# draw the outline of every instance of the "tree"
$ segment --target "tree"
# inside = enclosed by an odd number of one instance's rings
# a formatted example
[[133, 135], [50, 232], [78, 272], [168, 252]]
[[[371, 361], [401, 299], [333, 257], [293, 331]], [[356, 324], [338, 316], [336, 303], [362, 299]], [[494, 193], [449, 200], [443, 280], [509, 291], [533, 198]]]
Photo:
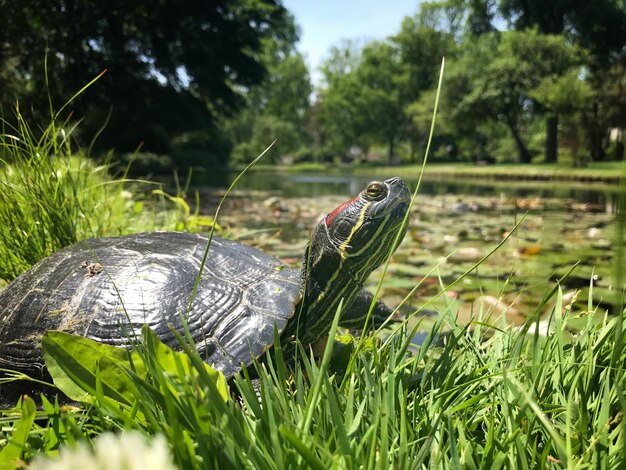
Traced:
[[[532, 30], [522, 32], [510, 31], [499, 34], [491, 33], [482, 35], [466, 47], [462, 56], [449, 70], [446, 89], [447, 101], [454, 108], [452, 114], [455, 120], [478, 125], [483, 118], [489, 117], [506, 125], [515, 143], [518, 153], [518, 160], [522, 163], [530, 163], [532, 156], [524, 140], [524, 126], [530, 116], [539, 111], [536, 90], [546, 80], [567, 74], [577, 69], [576, 50], [566, 42], [562, 36], [544, 35]], [[554, 107], [553, 112], [560, 110]]]
[[336, 136], [331, 143], [333, 150], [344, 155], [358, 147], [365, 154], [371, 144], [381, 144], [387, 147], [388, 160], [391, 165], [396, 163], [396, 144], [405, 131], [408, 119], [404, 111], [404, 103], [402, 98], [407, 76], [406, 69], [401, 61], [399, 48], [391, 42], [375, 41], [369, 43], [360, 51], [356, 50], [353, 44], [344, 44], [344, 48], [334, 48], [331, 55], [322, 68], [325, 78], [326, 86], [319, 92], [319, 119], [327, 134]]
[[355, 73], [362, 59], [361, 49], [355, 42], [345, 42], [331, 48], [330, 55], [322, 65], [323, 83], [317, 94], [317, 100], [314, 106], [316, 111], [316, 120], [320, 128], [319, 133], [324, 137], [319, 139], [324, 146], [322, 152], [347, 156], [351, 148], [360, 148], [363, 153], [367, 151], [369, 143], [365, 135], [367, 115], [363, 112], [361, 96], [362, 87]]
[[626, 27], [626, 11], [622, 0], [596, 0], [592, 2], [585, 0], [554, 0], [547, 2], [540, 0], [499, 0], [499, 10], [518, 31], [533, 27], [546, 34], [557, 34], [566, 33], [569, 39], [573, 39], [581, 46], [590, 51], [592, 55], [597, 61], [607, 63], [611, 62], [611, 56], [622, 53], [626, 40], [623, 33]]
[[[415, 162], [419, 161], [421, 164], [423, 152], [418, 156], [418, 149], [425, 151], [428, 140], [435, 105], [436, 95], [436, 87], [422, 93], [419, 99], [406, 106], [405, 111], [411, 120], [411, 126], [408, 135], [411, 145], [411, 150], [410, 161]], [[433, 137], [433, 150], [437, 150], [437, 146], [446, 148], [440, 148], [441, 153], [445, 155], [446, 160], [452, 159], [455, 155], [452, 150], [458, 140], [463, 136], [459, 134], [452, 136], [449, 131], [449, 120], [446, 119], [447, 111], [439, 108], [436, 131]]]
[[[589, 84], [580, 78], [581, 70], [574, 68], [561, 75], [550, 75], [543, 78], [534, 88], [529, 91], [529, 97], [538, 102], [548, 115], [547, 122], [546, 149], [546, 163], [556, 162], [556, 155], [550, 155], [557, 149], [557, 127], [559, 123], [559, 116], [565, 117], [571, 127], [577, 127], [580, 123], [582, 113], [587, 109], [592, 101], [594, 94]], [[578, 142], [576, 137], [576, 142], [573, 146], [572, 153], [575, 163], [578, 159]]]
[[423, 4], [419, 13], [412, 17], [406, 17], [403, 21], [400, 31], [391, 38], [398, 48], [405, 75], [403, 85], [400, 91], [406, 118], [404, 134], [408, 137], [410, 148], [410, 158], [412, 162], [416, 158], [418, 146], [424, 144], [431, 121], [423, 118], [424, 110], [428, 107], [424, 100], [434, 96], [432, 92], [437, 83], [442, 60], [444, 56], [451, 60], [457, 53], [456, 36], [460, 35], [463, 22], [463, 5], [455, 0], [445, 2], [440, 2]]
[[231, 121], [230, 125], [236, 145], [235, 156], [239, 162], [248, 162], [260, 154], [274, 139], [279, 139], [270, 157], [282, 156], [296, 153], [308, 138], [306, 130], [307, 113], [310, 105], [309, 100], [312, 90], [308, 69], [301, 54], [296, 49], [296, 44], [299, 38], [299, 31], [292, 16], [287, 14], [286, 29], [289, 33], [278, 39], [267, 40], [263, 50], [262, 62], [267, 70], [267, 75], [261, 83], [250, 88], [246, 96], [246, 105], [244, 110]]
[[541, 95], [533, 92], [538, 87], [546, 87], [548, 83], [562, 86], [564, 82], [557, 79], [561, 77], [568, 77], [576, 81], [581, 72], [580, 51], [565, 40], [564, 36], [552, 34], [542, 34], [534, 30], [527, 30], [522, 32], [509, 34], [511, 40], [512, 52], [522, 67], [527, 67], [526, 85], [528, 98], [534, 99], [536, 111], [546, 116], [545, 163], [553, 163], [557, 162], [557, 137], [559, 117], [559, 112], [569, 112], [571, 108], [570, 103], [562, 102], [553, 99], [537, 100]]
[[[602, 134], [608, 134], [609, 115], [614, 114], [619, 102], [612, 101], [607, 92], [611, 87], [606, 87], [606, 76], [614, 76], [615, 67], [624, 69], [626, 62], [626, 11], [623, 0], [555, 0], [548, 2], [541, 0], [499, 0], [499, 9], [516, 29], [521, 30], [532, 27], [538, 28], [540, 32], [548, 34], [563, 34], [591, 53], [587, 65], [589, 69], [588, 80], [595, 90], [595, 97], [588, 104], [586, 132], [587, 131], [591, 157], [596, 160], [602, 160], [605, 153], [602, 143]], [[547, 119], [547, 132], [546, 161], [556, 160], [556, 150], [557, 114]], [[616, 77], [618, 83], [623, 79], [623, 75]], [[621, 121], [619, 125], [626, 128], [626, 122]], [[603, 108], [607, 113], [602, 113]]]
[[277, 140], [277, 143], [272, 150], [266, 157], [264, 161], [275, 163], [279, 161], [279, 157], [287, 155], [292, 155], [299, 149], [301, 142], [301, 135], [300, 131], [293, 123], [275, 118], [274, 116], [269, 115], [267, 116], [258, 116], [254, 121], [249, 138], [239, 143], [234, 150], [234, 158], [237, 163], [249, 163], [257, 157], [271, 144], [273, 140]]
[[388, 164], [397, 164], [395, 150], [398, 139], [403, 136], [408, 120], [406, 115], [402, 98], [407, 78], [405, 68], [400, 60], [399, 49], [390, 43], [386, 42], [372, 42], [365, 47], [362, 54], [362, 59], [355, 73], [357, 82], [361, 88], [358, 104], [363, 118], [364, 127], [363, 131], [371, 137], [376, 143], [383, 143], [387, 146]]
[[[408, 77], [405, 99], [412, 101], [417, 100], [422, 92], [431, 89], [437, 83], [442, 57], [453, 58], [457, 51], [455, 40], [455, 35], [459, 25], [455, 26], [458, 20], [447, 19], [445, 3], [441, 4], [428, 4], [428, 8], [413, 17], [407, 17], [403, 20], [400, 32], [392, 37], [392, 41], [399, 46], [401, 62], [406, 65]], [[448, 24], [449, 30], [444, 30], [442, 24]]]
[[[164, 0], [148, 2], [93, 2], [85, 0], [5, 0], [2, 5], [4, 13], [0, 19], [0, 91], [10, 84], [20, 83], [18, 97], [36, 109], [47, 109], [47, 92], [57, 104], [65, 100], [103, 70], [107, 71], [85, 98], [72, 103], [74, 117], [85, 120], [84, 127], [92, 131], [102, 125], [111, 109], [110, 123], [100, 141], [102, 147], [130, 150], [143, 140], [147, 150], [166, 150], [168, 134], [215, 125], [221, 116], [231, 114], [242, 106], [245, 90], [263, 80], [266, 71], [260, 57], [265, 38], [285, 35], [286, 11], [278, 0]], [[0, 98], [5, 106], [17, 97], [3, 93]]]
[[493, 24], [495, 16], [495, 0], [460, 0], [465, 4], [467, 11], [467, 16], [465, 24], [465, 30], [470, 37], [476, 37], [496, 30]]

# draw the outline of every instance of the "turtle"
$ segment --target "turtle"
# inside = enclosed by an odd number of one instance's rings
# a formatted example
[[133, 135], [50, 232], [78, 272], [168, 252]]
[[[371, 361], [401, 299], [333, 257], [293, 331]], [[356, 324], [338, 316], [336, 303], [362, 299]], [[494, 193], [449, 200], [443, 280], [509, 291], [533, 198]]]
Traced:
[[[0, 368], [23, 372], [36, 379], [49, 380], [41, 348], [41, 337], [47, 330], [61, 330], [120, 347], [129, 347], [135, 335], [146, 323], [166, 345], [175, 348], [179, 345], [173, 330], [183, 331], [184, 316], [197, 350], [208, 364], [230, 379], [273, 345], [276, 329], [283, 343], [293, 344], [296, 337], [305, 345], [312, 344], [327, 334], [341, 301], [340, 326], [361, 329], [374, 298], [363, 286], [370, 273], [392, 254], [406, 231], [406, 216], [411, 200], [410, 192], [401, 178], [370, 182], [358, 195], [318, 220], [313, 229], [303, 257], [302, 269], [291, 269], [274, 257], [247, 245], [215, 236], [211, 238], [207, 255], [203, 261], [209, 239], [206, 235], [180, 232], [153, 232], [84, 240], [51, 254], [16, 279], [0, 292]], [[0, 402], [14, 404], [21, 393], [42, 393], [27, 382], [13, 381], [0, 386]], [[371, 312], [375, 323], [386, 320], [393, 311], [377, 299]]]

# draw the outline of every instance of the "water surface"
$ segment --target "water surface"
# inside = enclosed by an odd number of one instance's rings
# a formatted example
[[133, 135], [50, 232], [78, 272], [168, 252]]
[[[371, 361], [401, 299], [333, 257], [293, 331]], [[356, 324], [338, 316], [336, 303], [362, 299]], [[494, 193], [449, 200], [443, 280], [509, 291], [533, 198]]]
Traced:
[[[469, 316], [487, 302], [493, 310], [503, 312], [509, 321], [520, 322], [534, 310], [543, 296], [559, 282], [576, 310], [586, 309], [589, 286], [593, 282], [594, 304], [608, 309], [615, 300], [613, 271], [614, 215], [617, 188], [581, 184], [519, 183], [479, 180], [445, 181], [425, 178], [421, 185], [407, 236], [394, 256], [384, 284], [383, 297], [391, 304], [398, 304], [406, 294], [419, 285], [408, 301], [415, 307], [430, 302], [438, 308], [445, 302], [457, 302], [460, 306], [462, 315]], [[230, 233], [298, 266], [309, 232], [316, 219], [360, 191], [369, 181], [395, 175], [374, 173], [366, 176], [336, 173], [320, 174], [293, 174], [262, 171], [244, 175], [237, 186], [237, 193], [225, 205], [222, 221]], [[523, 221], [503, 247], [461, 281], [456, 280], [473, 267], [479, 259], [506, 238], [523, 217]], [[378, 271], [369, 280], [373, 287], [381, 275]], [[450, 290], [441, 296], [442, 285]], [[413, 188], [417, 181], [407, 179]], [[561, 278], [572, 269], [566, 280]]]

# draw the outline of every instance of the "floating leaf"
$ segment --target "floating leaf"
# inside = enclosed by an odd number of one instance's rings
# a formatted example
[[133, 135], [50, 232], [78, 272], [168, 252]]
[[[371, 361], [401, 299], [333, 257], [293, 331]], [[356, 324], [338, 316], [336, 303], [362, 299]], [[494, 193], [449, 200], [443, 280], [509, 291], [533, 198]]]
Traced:
[[518, 254], [524, 256], [531, 256], [539, 254], [542, 250], [542, 246], [538, 244], [533, 244], [535, 245], [530, 245], [519, 248], [517, 251]]

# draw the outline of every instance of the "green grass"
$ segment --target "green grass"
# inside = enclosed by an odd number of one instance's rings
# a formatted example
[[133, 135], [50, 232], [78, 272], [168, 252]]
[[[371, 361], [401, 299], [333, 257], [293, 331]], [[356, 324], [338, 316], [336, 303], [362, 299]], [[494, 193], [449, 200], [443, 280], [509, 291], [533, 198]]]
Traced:
[[57, 250], [86, 238], [121, 235], [141, 231], [175, 229], [196, 231], [212, 224], [212, 220], [192, 212], [183, 197], [168, 195], [155, 183], [127, 180], [124, 175], [114, 179], [106, 162], [99, 165], [80, 152], [72, 149], [71, 135], [74, 129], [68, 121], [59, 122], [56, 116], [41, 130], [31, 127], [17, 108], [15, 129], [4, 124], [4, 131], [0, 136], [0, 254], [0, 283], [12, 280], [39, 260]]
[[[430, 178], [453, 179], [490, 179], [498, 181], [506, 180], [511, 181], [540, 181], [574, 183], [616, 184], [620, 181], [622, 162], [607, 162], [595, 163], [591, 162], [586, 168], [575, 168], [567, 164], [534, 164], [530, 165], [514, 164], [498, 164], [479, 166], [470, 163], [438, 164], [429, 164], [422, 169], [422, 164], [407, 164], [396, 166], [370, 166], [366, 165], [348, 166], [347, 169], [356, 175], [362, 175], [367, 176], [401, 174], [410, 179], [417, 178], [422, 172]], [[278, 171], [290, 173], [297, 173], [309, 171], [318, 172], [336, 172], [336, 165], [312, 164], [295, 164], [290, 166], [278, 165], [264, 165], [254, 169], [260, 171]]]
[[[590, 164], [587, 168], [573, 168], [569, 165], [563, 164], [536, 164], [532, 165], [510, 164], [498, 164], [482, 166], [478, 166], [471, 164], [438, 164], [428, 165], [425, 169], [425, 174], [435, 176], [465, 178], [471, 177], [488, 178], [496, 178], [537, 180], [556, 181], [586, 181], [603, 183], [618, 183], [621, 171], [621, 163], [617, 162], [607, 163]], [[409, 173], [417, 174], [420, 170], [417, 165], [403, 167]]]
[[[520, 329], [488, 328], [477, 321], [471, 328], [457, 325], [452, 307], [436, 322], [422, 348], [411, 346], [411, 333], [404, 330], [386, 342], [371, 341], [354, 356], [354, 341], [331, 342], [321, 362], [308, 358], [293, 366], [278, 354], [259, 369], [258, 390], [246, 377], [237, 378], [228, 396], [191, 347], [185, 364], [163, 358], [164, 350], [148, 335], [132, 363], [115, 362], [115, 375], [103, 365], [91, 372], [91, 380], [76, 379], [90, 394], [92, 404], [83, 411], [46, 404], [44, 412], [35, 412], [31, 400], [24, 400], [21, 410], [7, 411], [1, 419], [0, 444], [5, 449], [19, 449], [18, 457], [27, 460], [41, 452], [54, 454], [60, 445], [89, 439], [105, 431], [138, 430], [147, 435], [164, 434], [175, 462], [182, 468], [387, 468], [622, 468], [626, 463], [623, 414], [626, 407], [623, 386], [626, 382], [624, 336], [621, 319], [606, 317], [599, 323], [593, 319], [592, 311], [573, 313], [564, 308], [561, 292], [556, 288], [545, 300], [554, 297], [557, 303], [550, 320], [552, 333], [546, 337], [531, 332], [536, 324], [531, 320]], [[56, 358], [72, 357], [72, 341], [68, 341]], [[588, 319], [572, 338], [570, 323]], [[351, 358], [355, 365], [346, 372], [346, 362]], [[82, 356], [78, 360], [85, 363], [92, 359]]]
[[260, 172], [267, 171], [274, 172], [278, 169], [292, 173], [317, 173], [324, 172], [328, 170], [328, 166], [321, 163], [304, 162], [302, 163], [295, 163], [287, 166], [268, 164], [259, 163], [254, 166], [254, 172]]

